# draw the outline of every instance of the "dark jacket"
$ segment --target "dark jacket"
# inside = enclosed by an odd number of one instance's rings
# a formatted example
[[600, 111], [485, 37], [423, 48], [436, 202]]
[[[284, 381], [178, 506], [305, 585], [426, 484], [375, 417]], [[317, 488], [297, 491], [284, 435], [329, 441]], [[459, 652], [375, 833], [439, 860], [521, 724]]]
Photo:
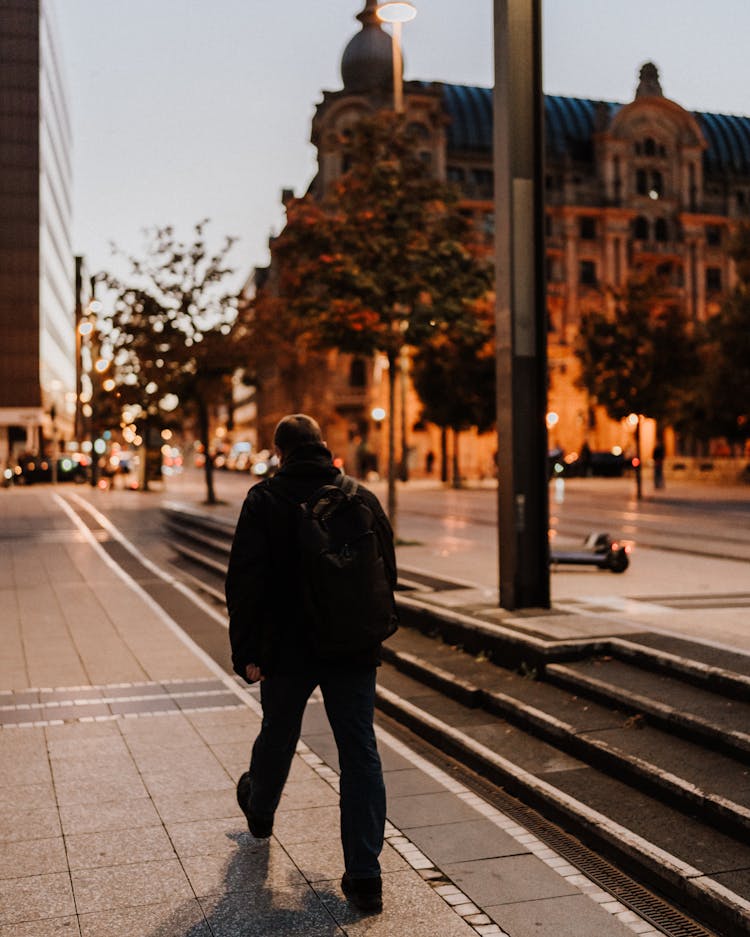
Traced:
[[[279, 472], [272, 478], [262, 481], [250, 489], [243, 504], [234, 537], [226, 580], [226, 595], [230, 621], [229, 630], [234, 671], [244, 679], [247, 663], [257, 664], [265, 675], [281, 672], [293, 672], [313, 663], [328, 667], [372, 666], [379, 662], [380, 646], [356, 656], [325, 664], [317, 659], [303, 605], [297, 539], [300, 505], [322, 486], [331, 483], [341, 473], [333, 464], [330, 451], [318, 443], [300, 447], [288, 456]], [[373, 512], [378, 536], [391, 583], [395, 590], [397, 575], [392, 530], [376, 496], [360, 485], [358, 493]]]

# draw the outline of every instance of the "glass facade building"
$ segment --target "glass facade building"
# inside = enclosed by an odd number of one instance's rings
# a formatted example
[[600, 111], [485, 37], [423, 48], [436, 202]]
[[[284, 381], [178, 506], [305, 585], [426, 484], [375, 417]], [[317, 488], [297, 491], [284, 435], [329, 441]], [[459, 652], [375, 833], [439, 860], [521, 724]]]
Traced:
[[49, 452], [53, 440], [72, 437], [75, 400], [74, 262], [71, 243], [71, 129], [55, 21], [54, 0], [0, 0], [0, 198], [4, 207], [0, 221], [0, 465], [6, 465], [22, 452]]

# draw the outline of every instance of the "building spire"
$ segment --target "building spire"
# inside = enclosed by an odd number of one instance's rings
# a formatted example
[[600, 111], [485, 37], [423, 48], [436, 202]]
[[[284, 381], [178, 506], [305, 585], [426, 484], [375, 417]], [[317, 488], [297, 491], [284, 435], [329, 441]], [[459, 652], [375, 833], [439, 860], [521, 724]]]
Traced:
[[658, 70], [656, 66], [653, 62], [647, 62], [641, 68], [639, 74], [639, 83], [635, 94], [636, 99], [642, 97], [663, 97], [663, 92], [660, 83]]
[[382, 29], [382, 25], [377, 15], [378, 0], [366, 0], [363, 10], [356, 17], [362, 24], [362, 29], [351, 40], [344, 51], [341, 63], [341, 71], [344, 88], [349, 91], [359, 93], [376, 93], [383, 94], [392, 93], [393, 79], [392, 38]]

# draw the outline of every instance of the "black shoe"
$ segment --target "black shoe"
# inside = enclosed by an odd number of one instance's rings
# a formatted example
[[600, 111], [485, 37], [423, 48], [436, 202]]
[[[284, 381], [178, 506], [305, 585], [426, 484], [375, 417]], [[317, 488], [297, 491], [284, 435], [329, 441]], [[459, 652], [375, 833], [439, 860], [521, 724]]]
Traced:
[[361, 911], [374, 913], [382, 911], [382, 880], [380, 875], [368, 878], [350, 878], [346, 872], [341, 879], [341, 888], [348, 901]]
[[249, 772], [244, 772], [237, 783], [237, 801], [246, 818], [250, 832], [255, 838], [262, 839], [268, 838], [272, 835], [273, 827], [273, 818], [269, 819], [259, 817], [250, 811], [248, 806], [250, 793], [250, 777]]

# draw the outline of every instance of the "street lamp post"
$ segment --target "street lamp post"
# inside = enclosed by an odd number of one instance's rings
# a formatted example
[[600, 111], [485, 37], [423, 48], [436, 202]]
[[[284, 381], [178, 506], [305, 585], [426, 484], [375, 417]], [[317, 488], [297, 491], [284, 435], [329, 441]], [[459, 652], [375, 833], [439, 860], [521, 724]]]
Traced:
[[495, 24], [494, 158], [496, 233], [496, 334], [498, 450], [498, 501], [500, 604], [506, 609], [550, 606], [548, 519], [546, 405], [546, 308], [543, 229], [543, 101], [541, 71], [541, 0], [494, 0]]
[[413, 4], [407, 0], [388, 0], [377, 7], [377, 16], [383, 22], [389, 23], [392, 27], [393, 67], [393, 100], [395, 114], [404, 114], [403, 91], [403, 62], [401, 40], [402, 23], [413, 20], [417, 12]]

